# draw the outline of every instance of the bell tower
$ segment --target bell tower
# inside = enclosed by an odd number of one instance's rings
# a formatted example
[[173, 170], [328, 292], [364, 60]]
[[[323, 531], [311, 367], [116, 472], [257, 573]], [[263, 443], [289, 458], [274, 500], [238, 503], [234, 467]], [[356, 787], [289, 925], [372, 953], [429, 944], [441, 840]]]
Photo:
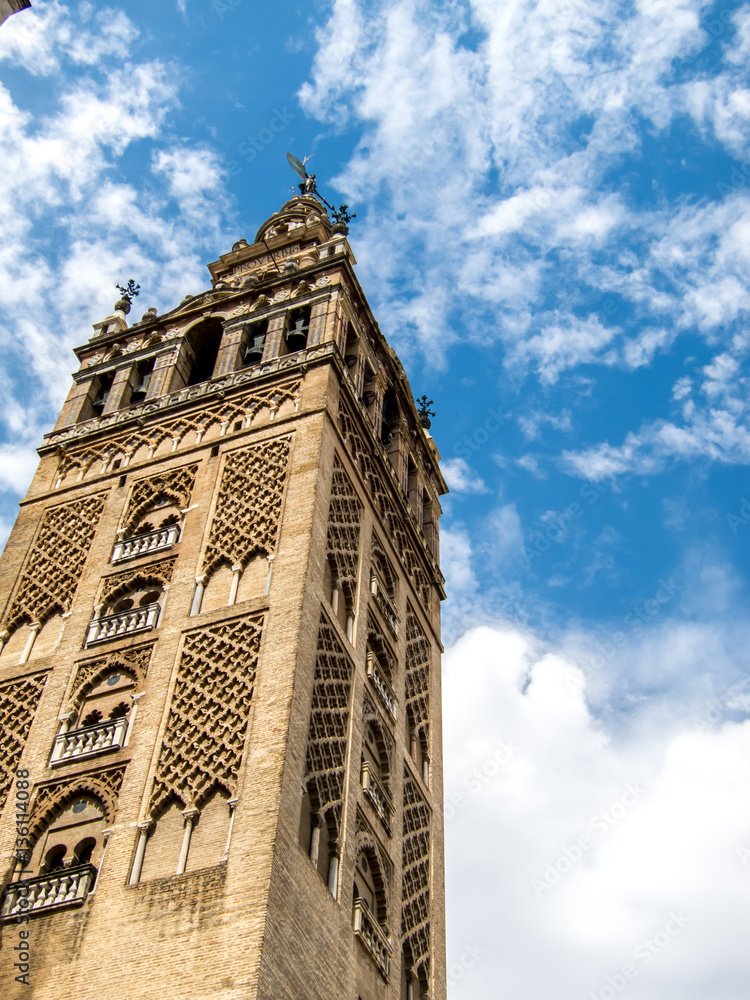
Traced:
[[242, 239], [209, 268], [212, 287], [162, 315], [151, 309], [131, 324], [129, 293], [76, 352], [80, 365], [57, 423], [40, 448], [40, 463], [3, 555], [0, 597], [0, 849], [3, 855], [0, 948], [6, 995], [38, 1000], [216, 998], [244, 1000], [446, 1000], [441, 737], [439, 499], [446, 490], [426, 410], [416, 406], [401, 364], [381, 334], [358, 282], [345, 224], [332, 222], [319, 198], [305, 192], [264, 222], [252, 245]]

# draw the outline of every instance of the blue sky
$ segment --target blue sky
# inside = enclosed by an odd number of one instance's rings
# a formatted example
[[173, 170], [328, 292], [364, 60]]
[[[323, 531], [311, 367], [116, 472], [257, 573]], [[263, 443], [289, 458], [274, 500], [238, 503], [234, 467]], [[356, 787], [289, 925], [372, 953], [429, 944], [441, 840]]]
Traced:
[[[256, 229], [290, 194], [295, 181], [283, 154], [310, 155], [324, 194], [357, 212], [351, 235], [361, 281], [385, 334], [404, 360], [414, 392], [435, 399], [433, 430], [452, 491], [445, 504], [441, 552], [450, 596], [444, 608], [450, 995], [457, 1000], [607, 998], [624, 977], [629, 996], [653, 1000], [727, 1000], [744, 995], [750, 858], [750, 686], [747, 675], [750, 520], [748, 371], [750, 288], [750, 4], [670, 0], [620, 4], [610, 0], [326, 0], [261, 6], [256, 0], [183, 0], [110, 6], [41, 0], [0, 28], [0, 129], [5, 195], [0, 206], [0, 317], [8, 362], [0, 375], [0, 519], [5, 537], [36, 462], [34, 449], [60, 409], [75, 362], [70, 351], [111, 308], [114, 282], [133, 277], [143, 289], [134, 311], [169, 308], [208, 284], [205, 264]], [[645, 961], [637, 950], [657, 933], [670, 942]], [[575, 844], [592, 835], [574, 863]]]

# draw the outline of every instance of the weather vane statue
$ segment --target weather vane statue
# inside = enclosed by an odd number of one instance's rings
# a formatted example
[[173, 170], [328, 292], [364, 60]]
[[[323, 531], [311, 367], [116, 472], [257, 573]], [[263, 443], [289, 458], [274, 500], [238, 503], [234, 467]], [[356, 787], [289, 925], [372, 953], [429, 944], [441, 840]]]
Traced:
[[316, 174], [307, 174], [306, 165], [313, 154], [307, 156], [301, 161], [291, 153], [287, 152], [287, 158], [289, 163], [302, 182], [299, 186], [301, 195], [311, 195], [316, 197], [330, 209], [336, 223], [346, 226], [352, 219], [356, 218], [356, 213], [348, 213], [348, 205], [344, 204], [337, 209], [324, 198], [317, 189]]

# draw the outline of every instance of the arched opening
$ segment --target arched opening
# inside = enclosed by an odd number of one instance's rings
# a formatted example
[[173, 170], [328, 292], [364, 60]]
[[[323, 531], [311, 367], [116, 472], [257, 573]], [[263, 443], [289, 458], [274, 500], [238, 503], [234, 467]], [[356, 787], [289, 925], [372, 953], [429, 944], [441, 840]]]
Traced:
[[378, 609], [385, 620], [393, 636], [397, 638], [399, 618], [397, 608], [397, 576], [389, 560], [385, 555], [378, 541], [373, 537], [373, 546], [370, 577], [371, 591]]
[[288, 353], [292, 353], [306, 349], [309, 335], [311, 308], [308, 306], [290, 312], [288, 318], [288, 323], [286, 331], [286, 341]]
[[394, 434], [400, 425], [401, 417], [396, 395], [393, 389], [388, 389], [385, 394], [383, 404], [383, 414], [381, 428], [381, 440], [385, 446], [391, 443]]
[[65, 844], [58, 844], [47, 851], [40, 869], [40, 874], [51, 874], [58, 871], [62, 871], [65, 866], [65, 857], [67, 853], [67, 848]]
[[155, 361], [154, 357], [142, 361], [137, 364], [133, 373], [133, 385], [130, 398], [130, 404], [133, 405], [143, 402], [147, 395], [153, 372]]
[[268, 320], [263, 320], [251, 324], [245, 328], [241, 346], [241, 363], [243, 367], [259, 364], [263, 358], [266, 336], [268, 325]]
[[64, 717], [60, 732], [54, 742], [51, 766], [119, 750], [126, 743], [133, 704], [131, 696], [137, 685], [137, 678], [129, 673], [113, 669], [80, 696], [72, 725], [69, 717]]
[[371, 844], [360, 848], [358, 852], [355, 867], [353, 885], [353, 902], [356, 910], [358, 901], [363, 902], [368, 913], [376, 923], [381, 934], [388, 935], [388, 903], [385, 877], [376, 851]]
[[74, 853], [75, 863], [81, 865], [90, 863], [97, 844], [96, 838], [92, 837], [85, 837], [75, 846]]
[[353, 901], [363, 900], [372, 914], [376, 915], [378, 907], [372, 862], [364, 851], [358, 855], [353, 886]]
[[153, 878], [173, 876], [176, 872], [184, 835], [185, 822], [181, 804], [174, 797], [164, 804], [156, 818], [148, 839], [143, 865], [140, 876], [141, 881]]
[[28, 868], [40, 875], [46, 875], [87, 864], [97, 865], [103, 848], [102, 832], [105, 826], [105, 811], [101, 803], [89, 793], [85, 792], [64, 807], [57, 816], [50, 819], [37, 838]]
[[101, 614], [90, 621], [86, 645], [121, 637], [127, 634], [153, 629], [158, 626], [163, 592], [161, 587], [149, 581], [135, 584], [124, 592], [113, 594], [103, 607]]
[[121, 534], [113, 549], [112, 562], [119, 562], [153, 552], [168, 549], [179, 541], [182, 516], [178, 502], [169, 496], [161, 495], [149, 507], [141, 511]]
[[127, 716], [130, 710], [131, 702], [130, 695], [134, 692], [137, 682], [133, 675], [119, 669], [115, 669], [101, 677], [100, 681], [87, 691], [81, 701], [78, 713], [78, 727], [82, 728], [106, 720], [115, 720]]
[[196, 385], [209, 380], [213, 377], [214, 369], [223, 334], [223, 327], [221, 321], [215, 318], [209, 318], [200, 323], [188, 333], [187, 338], [190, 366], [187, 381], [188, 386]]
[[114, 379], [114, 372], [101, 374], [96, 380], [97, 384], [91, 404], [94, 415], [101, 415], [107, 403]]

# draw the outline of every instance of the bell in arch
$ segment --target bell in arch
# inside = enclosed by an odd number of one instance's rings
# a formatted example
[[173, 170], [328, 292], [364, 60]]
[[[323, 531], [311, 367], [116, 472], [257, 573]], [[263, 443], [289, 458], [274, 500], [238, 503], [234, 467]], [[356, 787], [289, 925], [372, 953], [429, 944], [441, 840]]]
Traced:
[[265, 334], [260, 334], [252, 335], [245, 348], [244, 361], [244, 365], [252, 365], [260, 363], [263, 357]]
[[293, 324], [287, 332], [286, 339], [289, 352], [297, 352], [305, 349], [307, 345], [308, 334], [309, 330], [309, 320], [307, 315], [303, 314], [298, 314], [291, 319]]

